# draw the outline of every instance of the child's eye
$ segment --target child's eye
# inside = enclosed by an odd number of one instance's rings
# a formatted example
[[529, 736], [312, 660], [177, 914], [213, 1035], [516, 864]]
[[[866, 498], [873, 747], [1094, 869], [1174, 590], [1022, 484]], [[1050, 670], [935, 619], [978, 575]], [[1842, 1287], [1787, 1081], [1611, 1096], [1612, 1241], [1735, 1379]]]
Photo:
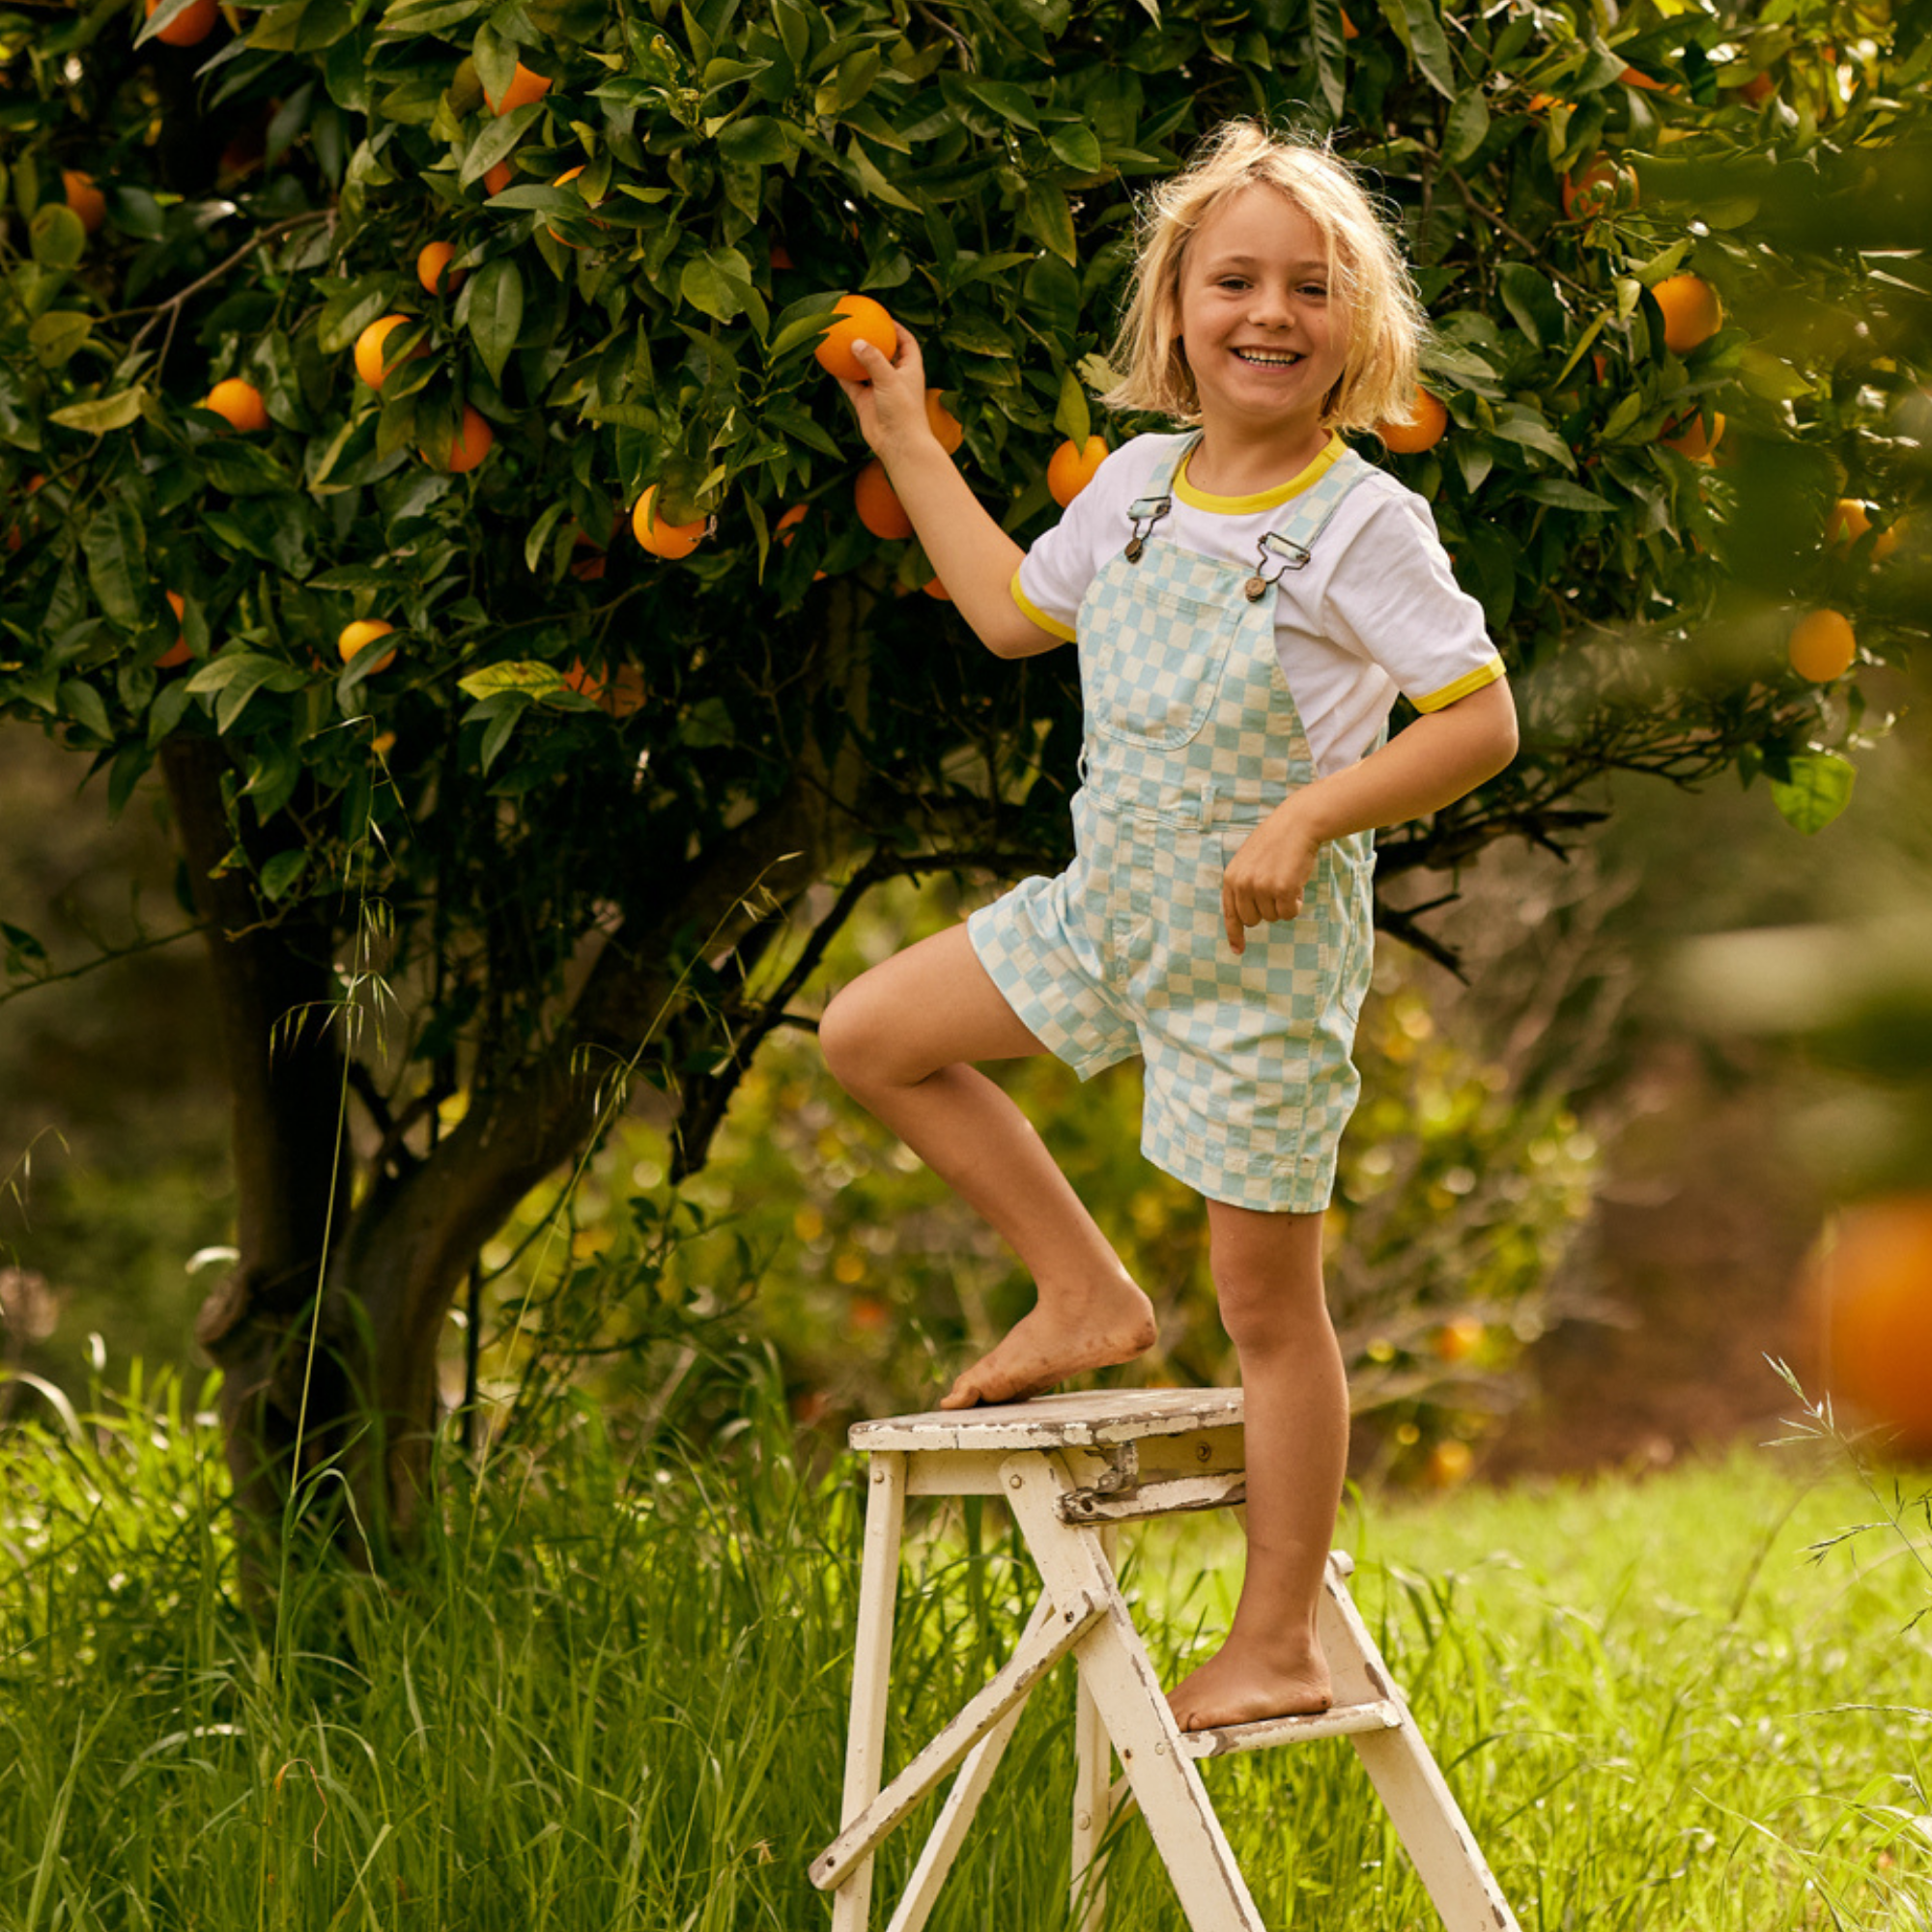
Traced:
[[1301, 294], [1321, 299], [1326, 299], [1328, 291], [1325, 285], [1316, 284], [1307, 284], [1302, 286]]

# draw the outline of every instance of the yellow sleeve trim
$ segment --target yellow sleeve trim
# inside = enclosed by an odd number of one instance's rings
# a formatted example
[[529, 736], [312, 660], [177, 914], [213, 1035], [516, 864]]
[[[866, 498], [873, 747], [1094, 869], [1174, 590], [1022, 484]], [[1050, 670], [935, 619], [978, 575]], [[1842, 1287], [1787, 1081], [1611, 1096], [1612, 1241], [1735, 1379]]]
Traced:
[[1428, 696], [1412, 697], [1411, 701], [1418, 712], [1427, 713], [1441, 709], [1504, 677], [1505, 668], [1499, 656], [1493, 656], [1487, 664], [1466, 673], [1447, 686]]
[[1077, 641], [1077, 634], [1074, 630], [1043, 612], [1027, 597], [1021, 587], [1019, 574], [1016, 570], [1010, 583], [1010, 593], [1015, 604], [1026, 617], [1042, 630], [1064, 641]]

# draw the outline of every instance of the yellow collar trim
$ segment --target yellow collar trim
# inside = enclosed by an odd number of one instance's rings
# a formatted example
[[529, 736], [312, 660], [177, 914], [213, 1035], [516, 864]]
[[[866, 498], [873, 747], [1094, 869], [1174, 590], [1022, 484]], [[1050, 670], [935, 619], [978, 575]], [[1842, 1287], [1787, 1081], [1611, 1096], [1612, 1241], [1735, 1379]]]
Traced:
[[1290, 480], [1261, 493], [1236, 497], [1213, 496], [1193, 486], [1187, 478], [1187, 466], [1199, 445], [1198, 441], [1187, 451], [1177, 471], [1173, 488], [1180, 500], [1196, 508], [1222, 515], [1244, 515], [1272, 509], [1313, 487], [1345, 452], [1346, 446], [1339, 434], [1332, 434], [1327, 445], [1303, 470]]

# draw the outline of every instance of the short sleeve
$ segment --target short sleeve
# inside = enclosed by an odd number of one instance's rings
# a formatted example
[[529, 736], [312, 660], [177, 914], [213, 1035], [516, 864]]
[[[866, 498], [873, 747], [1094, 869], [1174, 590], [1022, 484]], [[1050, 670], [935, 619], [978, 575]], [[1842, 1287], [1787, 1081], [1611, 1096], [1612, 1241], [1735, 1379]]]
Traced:
[[1120, 523], [1120, 508], [1132, 497], [1134, 478], [1145, 466], [1131, 442], [1109, 455], [1056, 526], [1036, 541], [1024, 556], [1010, 585], [1015, 604], [1032, 622], [1064, 640], [1075, 639], [1077, 615], [1090, 584], [1108, 555], [1124, 540], [1125, 526]]
[[1481, 605], [1459, 585], [1425, 499], [1406, 490], [1380, 497], [1362, 523], [1328, 579], [1324, 603], [1324, 628], [1335, 640], [1383, 668], [1418, 711], [1438, 710], [1504, 676], [1505, 668], [1488, 634]]

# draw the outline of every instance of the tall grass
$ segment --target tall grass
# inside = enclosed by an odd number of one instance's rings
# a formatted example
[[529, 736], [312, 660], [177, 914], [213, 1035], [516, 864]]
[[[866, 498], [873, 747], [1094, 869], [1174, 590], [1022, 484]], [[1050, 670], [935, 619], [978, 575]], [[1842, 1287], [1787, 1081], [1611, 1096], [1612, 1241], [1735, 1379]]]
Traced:
[[[812, 1928], [829, 1918], [804, 1868], [836, 1832], [864, 1486], [850, 1460], [813, 1474], [775, 1397], [754, 1390], [744, 1428], [701, 1459], [630, 1442], [593, 1406], [561, 1407], [542, 1453], [497, 1463], [480, 1488], [453, 1462], [416, 1566], [403, 1582], [310, 1569], [261, 1624], [235, 1600], [215, 1426], [174, 1383], [135, 1385], [67, 1428], [20, 1429], [0, 1439], [0, 1915], [7, 1932], [66, 1928]], [[1357, 1591], [1525, 1927], [1749, 1931], [1928, 1926], [1925, 1776], [1932, 1690], [1918, 1572], [1860, 1539], [1809, 1563], [1804, 1548], [1855, 1520], [1860, 1493], [1848, 1477], [1799, 1487], [1788, 1463], [1744, 1458], [1648, 1481], [1367, 1507], [1349, 1526], [1362, 1559]], [[1210, 1765], [1208, 1783], [1271, 1926], [1401, 1932], [1435, 1923], [1344, 1744]], [[915, 1520], [900, 1610], [893, 1760], [901, 1763], [998, 1664], [1025, 1617], [1027, 1566], [997, 1508]], [[1065, 1667], [1034, 1698], [933, 1924], [1011, 1932], [1065, 1926], [1072, 1680]], [[1143, 1530], [1126, 1568], [1158, 1664], [1174, 1674], [1226, 1621], [1232, 1529], [1214, 1522]], [[1163, 1932], [1183, 1922], [1139, 1823], [1126, 1825], [1112, 1868], [1115, 1932]], [[920, 1818], [887, 1847], [877, 1897], [887, 1909], [923, 1835]]]

